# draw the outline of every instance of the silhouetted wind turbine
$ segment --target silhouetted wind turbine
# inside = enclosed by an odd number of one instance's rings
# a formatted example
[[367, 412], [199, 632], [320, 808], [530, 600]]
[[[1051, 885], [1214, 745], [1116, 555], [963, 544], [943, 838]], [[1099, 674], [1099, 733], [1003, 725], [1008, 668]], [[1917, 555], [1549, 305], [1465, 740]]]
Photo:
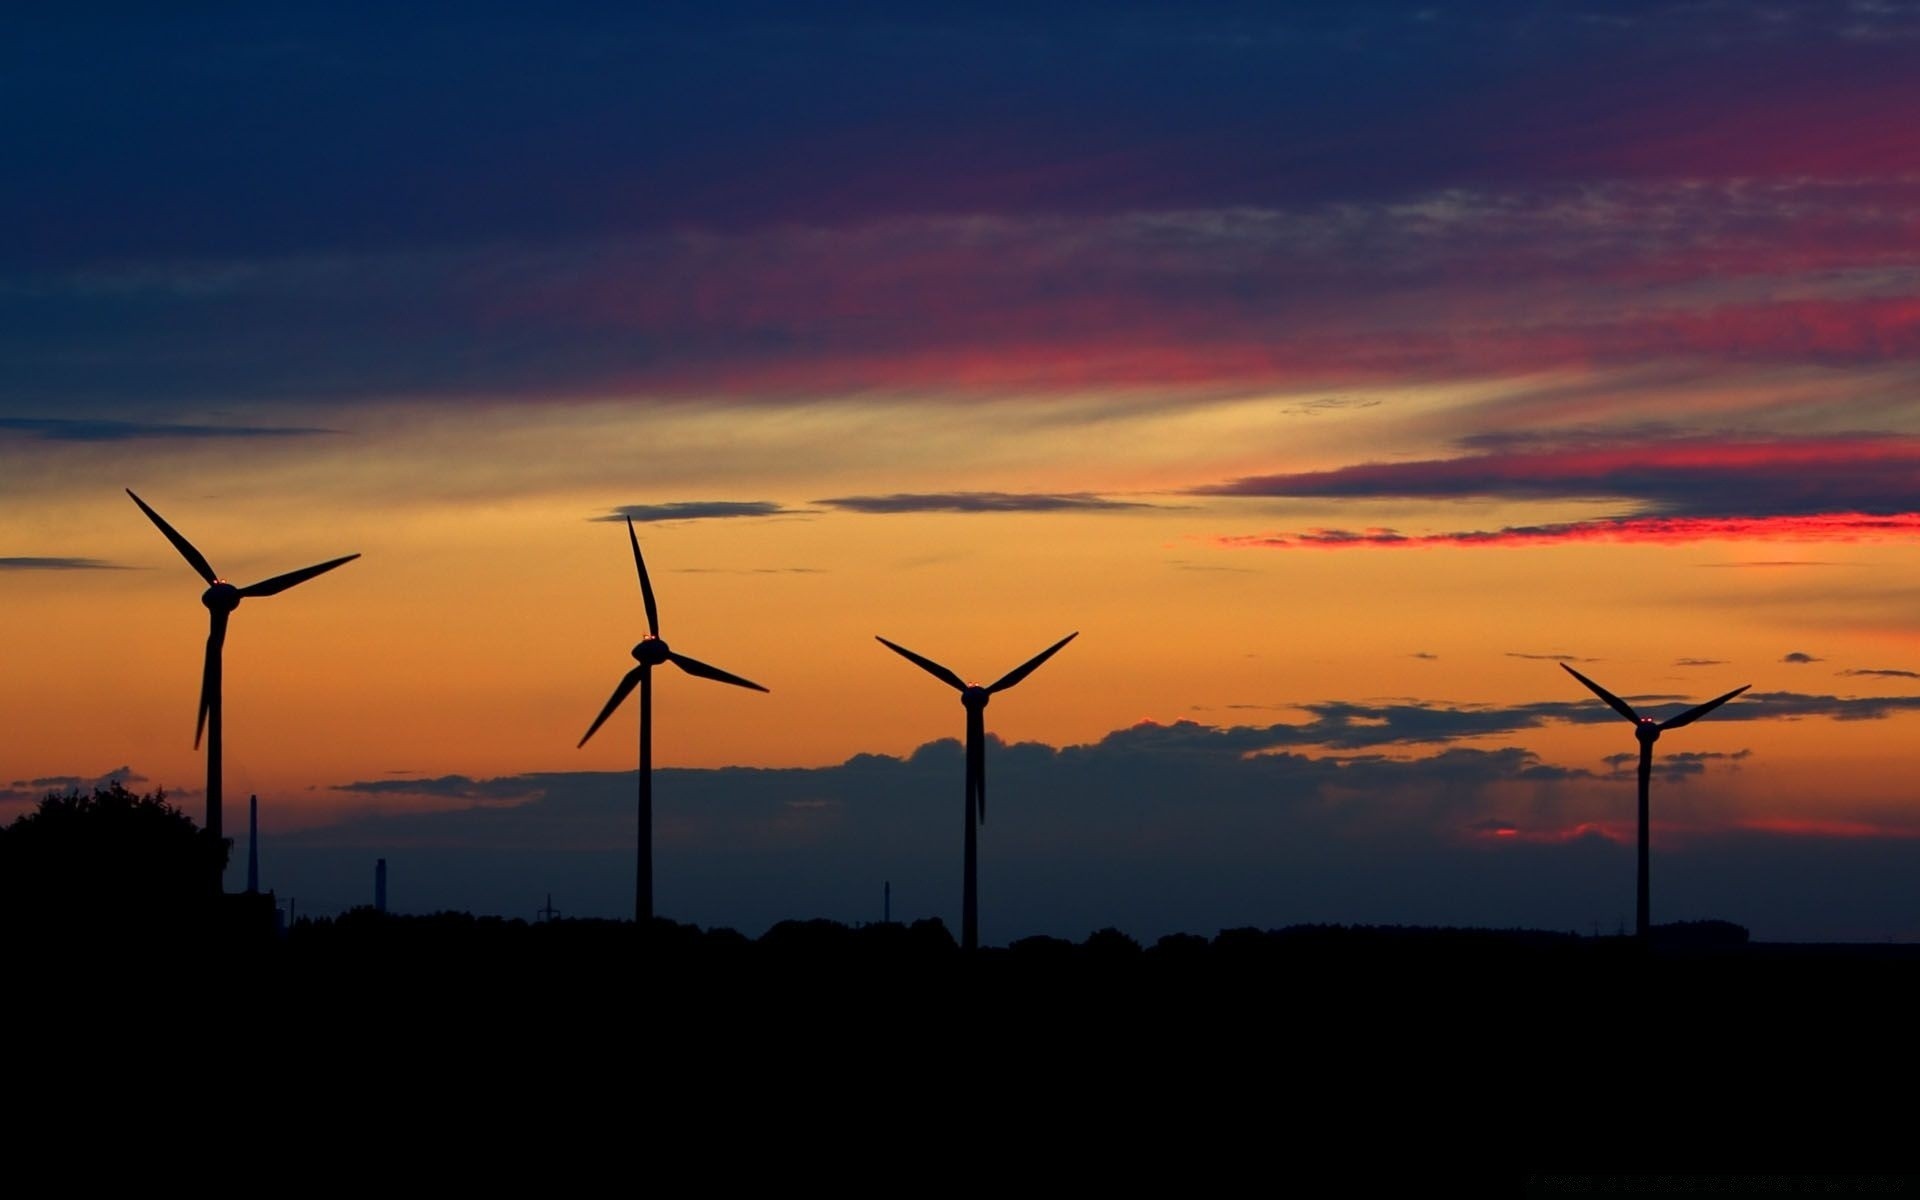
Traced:
[[638, 867], [636, 885], [636, 920], [644, 931], [653, 917], [651, 842], [652, 807], [651, 790], [651, 670], [656, 666], [669, 661], [688, 674], [763, 692], [770, 690], [762, 686], [671, 650], [659, 636], [659, 621], [655, 598], [630, 517], [626, 521], [650, 632], [630, 650], [638, 665], [621, 679], [611, 696], [576, 747], [583, 747], [637, 684], [640, 690], [640, 713], [638, 789], [639, 823]]
[[[210, 612], [211, 625], [206, 647], [194, 746], [199, 748], [204, 733], [207, 747], [206, 829], [217, 842], [223, 840], [222, 785], [222, 653], [229, 618], [243, 599], [272, 596], [360, 557], [354, 553], [238, 588], [220, 578], [204, 556], [129, 488], [128, 494], [208, 585], [200, 599]], [[221, 890], [221, 879], [215, 876], [214, 891]]]
[[966, 683], [950, 669], [878, 636], [876, 640], [960, 692], [967, 715], [965, 791], [964, 879], [963, 883], [962, 948], [971, 951], [977, 947], [978, 935], [977, 904], [977, 826], [984, 823], [984, 779], [985, 745], [984, 710], [992, 695], [1016, 685], [1077, 636], [1077, 631], [1065, 637], [988, 686]]
[[1661, 722], [1639, 716], [1631, 706], [1563, 662], [1562, 667], [1627, 720], [1634, 723], [1640, 748], [1638, 768], [1638, 854], [1636, 936], [1644, 945], [1650, 936], [1649, 829], [1649, 793], [1653, 746], [1663, 732], [1690, 724], [1747, 690], [1752, 685], [1746, 685]]

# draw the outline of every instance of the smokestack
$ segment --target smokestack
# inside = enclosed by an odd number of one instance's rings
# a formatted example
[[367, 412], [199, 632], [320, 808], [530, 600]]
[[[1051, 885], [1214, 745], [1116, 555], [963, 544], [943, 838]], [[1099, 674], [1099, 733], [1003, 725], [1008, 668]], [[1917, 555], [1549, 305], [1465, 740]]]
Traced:
[[258, 862], [257, 795], [250, 795], [249, 808], [249, 837], [246, 893], [257, 894], [259, 889]]
[[385, 858], [377, 859], [375, 875], [375, 897], [374, 904], [376, 911], [384, 914], [387, 910], [387, 863]]

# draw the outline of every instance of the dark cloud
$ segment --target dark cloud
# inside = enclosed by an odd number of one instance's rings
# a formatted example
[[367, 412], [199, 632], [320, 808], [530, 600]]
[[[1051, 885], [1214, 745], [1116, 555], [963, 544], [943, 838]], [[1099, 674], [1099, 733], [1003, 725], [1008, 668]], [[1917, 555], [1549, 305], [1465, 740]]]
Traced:
[[794, 510], [772, 501], [687, 501], [645, 505], [626, 505], [614, 509], [610, 515], [595, 517], [590, 520], [605, 522], [620, 522], [630, 518], [636, 522], [656, 522], [791, 515], [807, 510]]
[[[1652, 775], [1666, 782], [1677, 783], [1705, 774], [1710, 764], [1728, 764], [1737, 766], [1753, 755], [1749, 748], [1730, 753], [1710, 752], [1655, 752]], [[1607, 756], [1603, 760], [1615, 776], [1637, 775], [1638, 753], [1621, 753]]]
[[[42, 134], [7, 130], [0, 147], [20, 174], [40, 180], [41, 206], [6, 197], [0, 220], [26, 234], [6, 257], [30, 264], [144, 251], [219, 261], [247, 251], [574, 236], [641, 227], [733, 228], [791, 221], [817, 227], [917, 212], [1087, 214], [1270, 204], [1516, 181], [1530, 187], [1605, 179], [1850, 179], [1914, 159], [1914, 139], [1899, 120], [1911, 16], [1895, 6], [1645, 4], [1624, 13], [1492, 4], [1432, 16], [1417, 0], [1365, 5], [1268, 5], [853, 8], [818, 21], [777, 3], [735, 2], [703, 7], [572, 9], [564, 22], [499, 8], [467, 13], [338, 10], [310, 4], [264, 12], [205, 12], [184, 23], [129, 9], [107, 30], [80, 13], [43, 19], [8, 69], [15, 88], [37, 97]], [[734, 82], [725, 99], [665, 123], [657, 116], [723, 73]], [[353, 160], [387, 181], [377, 200], [341, 176]], [[201, 198], [244, 192], [250, 202], [208, 222]], [[1674, 247], [1647, 235], [1641, 252]]]
[[1836, 514], [1814, 517], [1700, 518], [1628, 517], [1411, 535], [1385, 527], [1363, 530], [1317, 529], [1276, 534], [1226, 536], [1215, 539], [1217, 544], [1232, 548], [1274, 548], [1412, 547], [1494, 545], [1514, 546], [1596, 542], [1676, 544], [1704, 541], [1765, 540], [1849, 541], [1920, 538], [1920, 513], [1881, 516]]
[[[982, 899], [987, 941], [1116, 925], [1137, 935], [1314, 920], [1607, 927], [1632, 910], [1631, 753], [1608, 758], [1606, 773], [1549, 762], [1522, 746], [1393, 750], [1395, 739], [1447, 739], [1576, 719], [1619, 720], [1601, 706], [1549, 703], [1484, 710], [1345, 704], [1310, 705], [1311, 721], [1253, 729], [1144, 724], [1069, 748], [992, 740], [987, 765], [994, 817], [983, 832]], [[655, 875], [661, 910], [680, 919], [757, 931], [795, 914], [873, 920], [881, 885], [891, 882], [895, 916], [954, 915], [959, 865], [952, 824], [963, 763], [960, 743], [942, 738], [903, 757], [861, 754], [833, 767], [657, 771]], [[267, 846], [273, 884], [318, 910], [365, 901], [357, 885], [373, 857], [388, 858], [393, 896], [403, 912], [451, 908], [532, 913], [549, 891], [568, 912], [617, 914], [630, 910], [635, 814], [631, 771], [347, 783], [340, 794], [383, 797], [406, 791], [472, 803], [457, 810], [369, 815], [276, 838]], [[1905, 918], [1856, 900], [1862, 876], [1771, 872], [1842, 852], [1820, 837], [1695, 832], [1661, 853], [1661, 919], [1716, 916], [1749, 922], [1761, 936], [1835, 936]], [[1660, 754], [1662, 782], [1701, 781], [1750, 757], [1743, 751]], [[1871, 859], [1870, 877], [1920, 900], [1905, 850]], [[1832, 711], [1831, 697], [1772, 696], [1772, 710]], [[1674, 792], [1662, 811], [1683, 828], [1693, 802]], [[1718, 829], [1738, 822], [1709, 796]]]
[[74, 442], [109, 442], [135, 440], [180, 440], [286, 438], [337, 433], [333, 430], [310, 427], [189, 424], [98, 419], [14, 418], [0, 416], [0, 435], [11, 433], [27, 439]]
[[1715, 660], [1699, 658], [1681, 658], [1674, 660], [1674, 666], [1685, 667], [1699, 667], [1727, 665], [1726, 660]]
[[522, 799], [539, 791], [537, 783], [530, 784], [524, 778], [486, 780], [482, 781], [459, 775], [422, 779], [391, 779], [336, 785], [336, 790], [345, 790], [372, 795], [397, 794], [476, 800]]
[[1884, 719], [1897, 713], [1920, 711], [1920, 696], [1838, 698], [1786, 692], [1748, 692], [1723, 708], [1716, 710], [1710, 719], [1718, 723], [1729, 719], [1740, 720], [1796, 719], [1811, 717], [1825, 717], [1842, 721]]
[[1617, 499], [1635, 503], [1634, 517], [1734, 518], [1768, 516], [1811, 516], [1840, 513], [1890, 517], [1920, 513], [1920, 437], [1864, 433], [1811, 438], [1670, 437], [1658, 440], [1620, 437], [1603, 444], [1579, 434], [1570, 443], [1480, 438], [1470, 453], [1447, 459], [1365, 464], [1317, 472], [1249, 477], [1195, 490], [1198, 494], [1308, 498], [1502, 499]]
[[1566, 654], [1550, 654], [1515, 652], [1506, 652], [1507, 657], [1531, 660], [1570, 663], [1587, 663], [1601, 660], [1578, 657]]
[[21, 570], [52, 570], [56, 571], [77, 570], [123, 570], [134, 569], [103, 560], [78, 557], [52, 557], [10, 556], [0, 558], [0, 571]]
[[[1545, 764], [1528, 750], [1447, 748], [1425, 756], [1328, 759], [1291, 754], [1191, 753], [1111, 738], [1095, 745], [1065, 748], [992, 742], [987, 777], [995, 799], [982, 871], [997, 938], [1014, 935], [1007, 921], [1052, 923], [1062, 890], [1086, 889], [1068, 908], [1120, 906], [1105, 922], [1137, 926], [1155, 906], [1134, 895], [1131, 867], [1168, 853], [1190, 864], [1199, 853], [1233, 876], [1279, 869], [1269, 852], [1252, 853], [1256, 832], [1361, 831], [1403, 809], [1417, 828], [1474, 819], [1477, 796], [1502, 783], [1548, 788], [1591, 774]], [[893, 880], [896, 912], [942, 913], [950, 899], [946, 882], [957, 867], [948, 816], [963, 766], [960, 743], [944, 738], [902, 758], [865, 754], [825, 768], [656, 771], [656, 870], [663, 911], [754, 929], [793, 914], [795, 904], [849, 918], [864, 913], [883, 880]], [[573, 911], [621, 911], [631, 905], [631, 860], [635, 820], [631, 771], [428, 781], [436, 796], [480, 795], [474, 806], [452, 811], [370, 815], [280, 838], [274, 854], [342, 861], [387, 857], [398, 897], [412, 886], [421, 903], [490, 909], [501, 882], [480, 886], [444, 864], [455, 860], [497, 862], [500, 881], [566, 897]], [[392, 795], [405, 781], [343, 784], [343, 794]], [[324, 903], [325, 890], [302, 884], [303, 905]], [[1180, 924], [1202, 917], [1176, 911]]]
[[[1221, 728], [1184, 721], [1167, 724], [1149, 723], [1110, 733], [1098, 745], [1113, 751], [1187, 755], [1245, 755], [1281, 750], [1352, 750], [1437, 743], [1512, 734], [1552, 724], [1608, 724], [1622, 719], [1598, 700], [1582, 699], [1501, 706], [1450, 705], [1419, 703], [1367, 704], [1348, 702], [1321, 702], [1298, 705], [1313, 718], [1307, 722]], [[1876, 720], [1920, 709], [1920, 696], [1856, 697], [1749, 691], [1711, 714], [1713, 723], [1823, 717], [1838, 720]], [[1657, 720], [1679, 714], [1699, 699], [1660, 694], [1631, 694], [1626, 697], [1642, 714]]]
[[[0, 804], [21, 805], [36, 803], [51, 793], [85, 792], [117, 782], [130, 786], [147, 782], [148, 778], [126, 764], [94, 776], [63, 775], [13, 780], [10, 785], [0, 788]], [[168, 793], [175, 798], [198, 794], [193, 791]]]
[[1434, 653], [1424, 652], [1413, 652], [1408, 656], [1416, 659], [1432, 661], [1439, 659], [1439, 655]]
[[1796, 651], [1785, 654], [1780, 661], [1789, 664], [1807, 664], [1822, 661], [1819, 657], [1803, 652]]
[[[1281, 379], [1315, 396], [1293, 412], [1379, 403], [1343, 389], [1380, 378], [1646, 371], [1648, 363], [1911, 363], [1920, 335], [1899, 273], [1913, 268], [1913, 74], [1881, 8], [1651, 4], [1624, 15], [1501, 4], [1436, 15], [1417, 0], [1361, 5], [867, 7], [822, 20], [759, 3], [570, 10], [564, 21], [513, 12], [207, 11], [188, 21], [53, 15], [12, 41], [4, 78], [34, 119], [0, 130], [0, 161], [36, 187], [0, 198], [0, 348], [10, 366], [0, 400], [47, 411], [76, 398], [120, 418], [143, 397], [195, 411], [210, 398], [690, 395], [1079, 391], [1098, 383], [1240, 393]], [[659, 120], [719, 79], [724, 99]], [[209, 220], [207, 196], [244, 197]]]
[[994, 513], [1126, 510], [1157, 507], [1146, 503], [1116, 500], [1087, 493], [1043, 493], [956, 492], [952, 493], [898, 493], [886, 495], [850, 496], [815, 500], [816, 504], [846, 511], [881, 514], [916, 513]]
[[1410, 535], [1391, 529], [1322, 529], [1221, 540], [1230, 545], [1315, 546], [1556, 543], [1591, 540], [1665, 542], [1761, 537], [1788, 541], [1920, 536], [1920, 438], [1895, 434], [1858, 433], [1809, 438], [1709, 437], [1626, 438], [1616, 431], [1608, 441], [1578, 429], [1561, 438], [1541, 435], [1483, 435], [1461, 443], [1470, 452], [1446, 459], [1362, 464], [1325, 471], [1249, 477], [1195, 490], [1197, 494], [1302, 498], [1410, 499], [1613, 500], [1628, 503], [1629, 511], [1592, 520]]
[[1920, 672], [1902, 669], [1883, 669], [1846, 669], [1837, 673], [1843, 676], [1866, 677], [1878, 677], [1908, 679], [1920, 679]]

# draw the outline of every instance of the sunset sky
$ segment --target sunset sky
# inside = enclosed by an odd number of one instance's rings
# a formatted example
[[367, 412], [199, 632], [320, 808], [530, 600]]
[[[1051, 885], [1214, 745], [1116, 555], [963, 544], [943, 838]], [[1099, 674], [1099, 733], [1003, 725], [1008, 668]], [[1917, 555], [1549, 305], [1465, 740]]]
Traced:
[[781, 916], [873, 919], [890, 878], [898, 915], [958, 918], [961, 710], [952, 693], [876, 644], [876, 633], [988, 682], [1070, 631], [1079, 639], [988, 710], [990, 822], [982, 832], [984, 939], [1336, 920], [1612, 928], [1632, 911], [1633, 734], [1557, 666], [1565, 661], [1659, 716], [1748, 683], [1746, 696], [1661, 742], [1655, 788], [1654, 919], [1731, 918], [1770, 938], [1920, 938], [1920, 4], [1581, 4], [794, 5], [316, 6], [8, 15], [0, 42], [0, 568], [0, 818], [53, 789], [116, 775], [200, 811], [203, 764], [190, 745], [206, 617], [197, 578], [126, 497], [131, 486], [238, 584], [356, 551], [360, 561], [236, 612], [226, 650], [228, 832], [257, 791], [270, 833], [267, 882], [319, 913], [364, 901], [374, 856], [393, 860], [398, 907], [617, 915], [631, 909], [633, 710], [575, 750], [645, 626], [621, 516], [635, 519], [673, 647], [771, 687], [764, 696], [665, 671], [656, 677], [656, 758], [663, 771], [656, 867], [662, 915], [756, 931]]

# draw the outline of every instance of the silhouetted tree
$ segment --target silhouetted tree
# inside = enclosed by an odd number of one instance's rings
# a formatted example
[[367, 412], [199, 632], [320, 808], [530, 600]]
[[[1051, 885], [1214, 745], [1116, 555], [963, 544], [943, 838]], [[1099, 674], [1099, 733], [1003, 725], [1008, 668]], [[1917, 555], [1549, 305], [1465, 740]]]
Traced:
[[1184, 933], [1173, 933], [1161, 936], [1147, 952], [1156, 958], [1188, 964], [1203, 960], [1209, 948], [1209, 941], [1201, 936]]
[[1105, 959], [1126, 959], [1138, 955], [1142, 949], [1138, 941], [1115, 927], [1109, 926], [1092, 932], [1081, 946], [1083, 952], [1093, 957]]
[[163, 789], [148, 795], [134, 794], [117, 781], [90, 792], [52, 793], [0, 831], [0, 921], [17, 930], [60, 930], [83, 926], [103, 934], [116, 930], [146, 934], [201, 913], [210, 899], [208, 882], [224, 871], [232, 842], [214, 839], [168, 801]]
[[957, 950], [958, 943], [939, 917], [917, 919], [910, 925], [908, 940], [918, 953], [934, 956], [943, 956]]

